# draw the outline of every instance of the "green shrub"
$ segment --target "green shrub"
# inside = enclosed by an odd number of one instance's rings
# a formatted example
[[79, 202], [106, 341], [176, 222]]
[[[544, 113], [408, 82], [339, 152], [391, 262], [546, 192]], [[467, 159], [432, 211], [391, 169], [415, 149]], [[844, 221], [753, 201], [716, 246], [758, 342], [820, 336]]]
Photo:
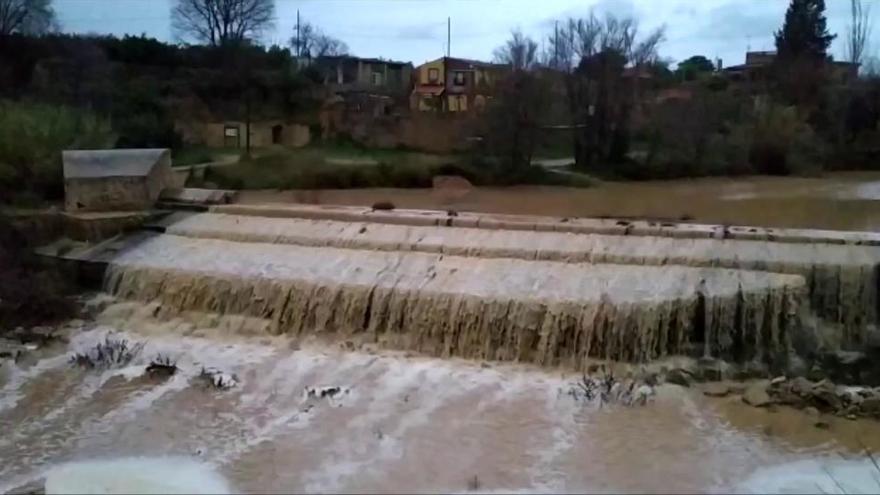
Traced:
[[109, 123], [90, 112], [69, 107], [22, 102], [0, 101], [0, 188], [4, 193], [0, 197], [10, 201], [15, 193], [31, 193], [43, 199], [52, 200], [63, 198], [63, 175], [61, 151], [65, 149], [83, 149], [112, 147], [116, 140]]
[[236, 165], [210, 168], [205, 172], [205, 181], [214, 183], [219, 187], [233, 189], [337, 189], [389, 187], [398, 188], [431, 188], [433, 177], [440, 175], [459, 175], [476, 185], [551, 184], [582, 187], [592, 184], [591, 178], [582, 175], [553, 173], [539, 167], [522, 167], [512, 170], [497, 159], [487, 158], [476, 158], [447, 163], [430, 163], [413, 158], [390, 155], [376, 165], [364, 164], [341, 164], [325, 163], [323, 154], [318, 150], [300, 150], [293, 152], [285, 150], [245, 160]]
[[751, 145], [749, 153], [749, 161], [757, 173], [776, 175], [803, 174], [814, 173], [822, 168], [825, 152], [824, 147], [809, 124], [798, 114], [797, 109], [768, 102], [759, 102], [756, 106], [754, 121], [751, 128]]

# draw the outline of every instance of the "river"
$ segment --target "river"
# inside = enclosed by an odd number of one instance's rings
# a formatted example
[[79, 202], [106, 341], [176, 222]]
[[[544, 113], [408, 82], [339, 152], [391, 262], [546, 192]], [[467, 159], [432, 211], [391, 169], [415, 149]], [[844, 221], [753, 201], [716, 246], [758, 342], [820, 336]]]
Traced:
[[[568, 393], [578, 376], [562, 368], [432, 358], [339, 341], [268, 335], [265, 322], [238, 316], [180, 314], [157, 319], [158, 305], [131, 302], [111, 304], [94, 322], [70, 322], [68, 343], [15, 364], [4, 360], [0, 374], [0, 494], [22, 487], [40, 487], [45, 478], [56, 492], [97, 491], [96, 478], [117, 491], [144, 491], [166, 481], [177, 487], [226, 487], [235, 492], [623, 492], [868, 493], [880, 491], [880, 471], [864, 453], [880, 449], [880, 422], [811, 415], [782, 407], [759, 409], [743, 404], [739, 396], [707, 398], [700, 389], [661, 384], [649, 404], [632, 407], [574, 400]], [[880, 174], [833, 174], [819, 179], [755, 178], [603, 184], [591, 189], [532, 187], [437, 190], [257, 191], [242, 193], [241, 203], [277, 201], [368, 205], [386, 199], [401, 207], [573, 216], [650, 217], [751, 225], [867, 230], [880, 229]], [[119, 369], [89, 370], [72, 367], [68, 357], [92, 347], [109, 335], [146, 344], [136, 359]], [[165, 380], [144, 375], [144, 368], [159, 354], [177, 360], [178, 373]], [[198, 379], [205, 366], [236, 376], [237, 386], [217, 391]], [[332, 398], [307, 397], [307, 387], [340, 387]], [[333, 264], [305, 268], [332, 278]], [[264, 269], [274, 274], [285, 267], [269, 259]], [[224, 262], [218, 253], [201, 261]], [[167, 261], [199, 266], [176, 257]], [[240, 228], [261, 226], [253, 220]], [[218, 290], [235, 295], [222, 283]]]
[[[96, 323], [71, 330], [69, 346], [13, 370], [0, 393], [0, 493], [37, 481], [68, 461], [134, 459], [122, 467], [91, 466], [92, 472], [131, 488], [134, 475], [168, 481], [191, 460], [208, 468], [238, 492], [677, 492], [839, 492], [838, 483], [850, 494], [877, 491], [877, 474], [861, 453], [863, 446], [880, 449], [880, 423], [827, 417], [828, 429], [814, 428], [817, 418], [782, 408], [769, 410], [750, 408], [736, 398], [708, 399], [697, 390], [662, 384], [648, 405], [631, 407], [575, 401], [567, 393], [577, 377], [561, 369], [541, 369], [520, 365], [441, 360], [368, 348], [350, 349], [315, 340], [298, 341], [287, 337], [247, 336], [216, 319], [211, 329], [186, 319], [157, 320], [150, 317], [156, 308], [135, 303], [113, 304]], [[141, 354], [126, 367], [102, 371], [74, 369], [66, 362], [70, 352], [89, 348], [109, 334], [147, 343]], [[231, 390], [208, 389], [195, 378], [203, 367], [216, 367], [238, 378], [239, 384]], [[168, 380], [151, 379], [142, 373], [146, 364], [159, 353], [176, 359], [180, 370]], [[307, 398], [302, 391], [312, 386], [339, 386], [341, 394], [329, 399]]]
[[244, 203], [277, 202], [296, 202], [369, 206], [378, 201], [390, 201], [399, 208], [451, 209], [495, 213], [531, 214], [570, 217], [636, 217], [669, 220], [685, 219], [698, 222], [733, 225], [875, 231], [880, 230], [880, 173], [876, 172], [828, 173], [819, 178], [773, 177], [714, 178], [637, 182], [604, 182], [592, 188], [574, 188], [539, 186], [495, 187], [445, 190], [417, 189], [371, 189], [304, 191], [243, 191], [240, 201]]

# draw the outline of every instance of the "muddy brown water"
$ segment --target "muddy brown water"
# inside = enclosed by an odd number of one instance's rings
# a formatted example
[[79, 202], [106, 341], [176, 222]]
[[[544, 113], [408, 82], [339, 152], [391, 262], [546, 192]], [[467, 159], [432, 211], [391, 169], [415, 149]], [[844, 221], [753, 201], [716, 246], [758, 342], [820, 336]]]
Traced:
[[[566, 370], [439, 359], [367, 349], [342, 349], [336, 344], [297, 341], [243, 330], [246, 322], [214, 319], [155, 321], [151, 306], [129, 303], [111, 307], [98, 324], [73, 332], [69, 348], [20, 367], [3, 364], [0, 387], [0, 493], [36, 483], [70, 461], [177, 457], [207, 465], [239, 492], [623, 492], [870, 493], [880, 491], [880, 471], [864, 456], [864, 450], [880, 451], [880, 422], [811, 416], [785, 408], [756, 409], [743, 404], [738, 396], [709, 400], [699, 390], [662, 385], [649, 405], [633, 408], [577, 402], [566, 394], [576, 377]], [[589, 190], [544, 187], [480, 188], [464, 191], [395, 190], [244, 192], [242, 202], [287, 201], [366, 205], [389, 199], [400, 207], [574, 216], [692, 217], [695, 221], [772, 226], [880, 230], [880, 174], [833, 174], [820, 179], [759, 178], [605, 184]], [[125, 368], [99, 371], [72, 370], [67, 360], [70, 352], [89, 348], [110, 333], [148, 343], [142, 354]], [[238, 376], [239, 386], [225, 392], [207, 388], [195, 378], [203, 367], [216, 367]], [[167, 381], [154, 381], [142, 375], [150, 359], [160, 353], [177, 359], [180, 371]], [[314, 386], [339, 386], [348, 391], [331, 400], [304, 397], [303, 389]], [[133, 468], [161, 480], [168, 476], [159, 463], [134, 460]], [[125, 486], [125, 471], [102, 473]]]
[[[284, 337], [246, 336], [177, 319], [162, 322], [146, 317], [153, 309], [128, 302], [105, 314], [99, 325], [73, 332], [68, 351], [87, 349], [109, 333], [148, 343], [142, 354], [126, 368], [101, 371], [70, 370], [64, 353], [12, 372], [0, 395], [0, 493], [38, 480], [66, 461], [175, 456], [207, 464], [240, 492], [699, 492], [836, 492], [838, 482], [851, 494], [876, 491], [873, 469], [860, 453], [865, 446], [880, 450], [880, 422], [826, 418], [829, 429], [814, 428], [817, 419], [788, 409], [765, 410], [748, 407], [737, 398], [707, 399], [698, 390], [661, 385], [654, 400], [642, 408], [575, 402], [566, 392], [576, 379], [572, 373], [523, 366], [436, 359], [367, 349], [349, 350], [321, 342], [297, 342]], [[194, 378], [204, 366], [220, 368], [239, 377], [239, 386], [227, 391], [208, 390]], [[145, 364], [158, 353], [174, 356], [181, 369], [168, 381], [154, 381], [142, 375]], [[334, 399], [309, 399], [302, 394], [305, 386], [340, 386], [346, 391]]]
[[242, 191], [240, 201], [244, 203], [294, 202], [369, 206], [379, 201], [390, 201], [400, 208], [446, 209], [494, 213], [530, 214], [572, 217], [633, 217], [677, 220], [685, 218], [698, 222], [734, 225], [876, 231], [880, 229], [880, 172], [860, 172], [856, 173], [831, 173], [819, 178], [764, 177], [720, 178], [638, 182], [604, 182], [595, 187], [583, 189], [558, 187], [530, 186], [460, 190], [404, 189], [371, 189], [304, 191]]

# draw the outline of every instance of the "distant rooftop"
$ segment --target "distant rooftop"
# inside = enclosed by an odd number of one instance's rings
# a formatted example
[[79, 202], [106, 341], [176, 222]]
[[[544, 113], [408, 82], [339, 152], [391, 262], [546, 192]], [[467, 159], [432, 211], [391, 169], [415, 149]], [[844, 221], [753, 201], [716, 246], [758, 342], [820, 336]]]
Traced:
[[64, 175], [65, 179], [78, 178], [137, 177], [148, 175], [153, 168], [163, 157], [167, 153], [171, 152], [167, 149], [117, 149], [115, 150], [68, 150], [62, 152]]
[[383, 64], [399, 66], [413, 65], [409, 62], [397, 61], [388, 59], [359, 57], [351, 55], [325, 55], [317, 57], [317, 61], [351, 60], [358, 60], [366, 63], [377, 64]]

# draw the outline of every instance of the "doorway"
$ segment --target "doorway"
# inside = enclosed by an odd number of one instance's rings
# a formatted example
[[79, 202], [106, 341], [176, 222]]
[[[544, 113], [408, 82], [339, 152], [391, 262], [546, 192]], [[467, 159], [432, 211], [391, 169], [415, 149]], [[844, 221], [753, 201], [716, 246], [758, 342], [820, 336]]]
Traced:
[[283, 125], [276, 125], [272, 127], [272, 144], [281, 144], [283, 129]]

